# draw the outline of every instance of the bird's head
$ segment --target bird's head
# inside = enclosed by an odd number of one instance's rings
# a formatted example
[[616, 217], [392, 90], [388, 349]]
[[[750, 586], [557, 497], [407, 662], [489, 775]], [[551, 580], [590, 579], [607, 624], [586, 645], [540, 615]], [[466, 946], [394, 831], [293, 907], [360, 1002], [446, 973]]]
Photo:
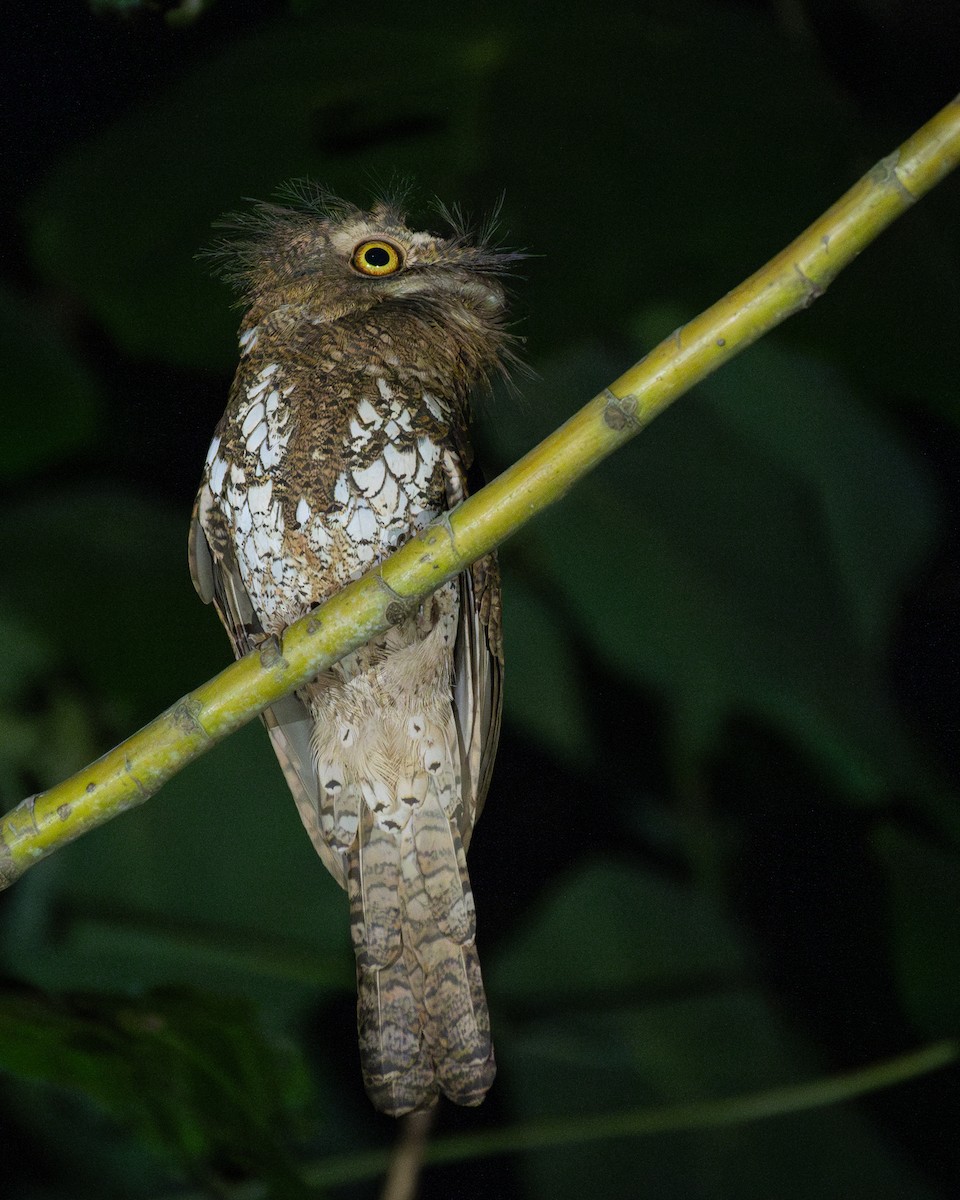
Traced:
[[411, 230], [397, 204], [381, 200], [367, 212], [300, 183], [286, 192], [287, 204], [257, 203], [249, 213], [227, 217], [219, 224], [233, 233], [207, 252], [217, 263], [220, 273], [237, 287], [253, 321], [280, 310], [296, 315], [296, 322], [318, 325], [369, 311], [385, 304], [499, 330], [506, 299], [500, 276], [523, 255], [491, 246], [492, 222], [476, 233], [469, 232], [458, 212], [440, 209], [452, 232], [447, 236]]

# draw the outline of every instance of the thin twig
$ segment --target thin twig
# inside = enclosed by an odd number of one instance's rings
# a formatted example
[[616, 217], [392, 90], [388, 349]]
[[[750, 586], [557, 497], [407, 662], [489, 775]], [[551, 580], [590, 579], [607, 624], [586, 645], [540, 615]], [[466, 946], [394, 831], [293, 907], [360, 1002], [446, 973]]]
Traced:
[[437, 1110], [437, 1106], [412, 1113], [402, 1119], [390, 1158], [390, 1164], [381, 1194], [381, 1200], [415, 1200], [418, 1190], [419, 1179], [427, 1148], [430, 1131], [434, 1123]]
[[[477, 1133], [442, 1136], [425, 1145], [424, 1165], [447, 1163], [595, 1142], [613, 1138], [653, 1136], [681, 1131], [689, 1132], [750, 1123], [848, 1102], [880, 1090], [901, 1084], [957, 1063], [960, 1053], [960, 1043], [948, 1039], [855, 1070], [802, 1083], [717, 1099], [599, 1114], [582, 1114], [537, 1120]], [[303, 1177], [315, 1188], [335, 1187], [376, 1178], [389, 1170], [392, 1158], [387, 1150], [372, 1150], [329, 1157], [303, 1169]], [[265, 1193], [264, 1185], [256, 1180], [233, 1189], [230, 1200], [261, 1200]], [[169, 1195], [163, 1200], [203, 1200], [202, 1196], [194, 1192]]]

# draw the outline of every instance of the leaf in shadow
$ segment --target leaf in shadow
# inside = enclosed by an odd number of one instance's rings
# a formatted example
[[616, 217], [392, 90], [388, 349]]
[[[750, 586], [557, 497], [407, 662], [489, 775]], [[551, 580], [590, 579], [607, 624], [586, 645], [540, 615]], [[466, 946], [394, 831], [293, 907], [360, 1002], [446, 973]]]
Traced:
[[0, 445], [0, 482], [13, 483], [42, 468], [55, 464], [71, 453], [89, 444], [96, 430], [103, 402], [96, 380], [60, 334], [55, 326], [56, 314], [43, 311], [39, 306], [0, 288], [0, 360], [4, 365], [2, 389], [3, 435]]
[[960, 947], [956, 934], [957, 915], [960, 910], [960, 858], [955, 850], [937, 845], [916, 833], [888, 822], [873, 832], [873, 845], [889, 886], [888, 924], [891, 932], [891, 950], [901, 998], [918, 1029], [936, 1035], [955, 1032], [960, 1014]]
[[8, 1075], [83, 1094], [176, 1167], [203, 1181], [249, 1175], [287, 1186], [286, 1195], [297, 1196], [297, 1176], [289, 1158], [289, 1146], [304, 1130], [313, 1095], [302, 1065], [285, 1043], [265, 1033], [246, 1003], [197, 992], [166, 990], [138, 997], [75, 995], [56, 998], [25, 991], [0, 993], [0, 1065]]
[[[745, 973], [750, 952], [728, 921], [701, 895], [651, 872], [596, 861], [564, 878], [488, 970], [500, 1060], [500, 1083], [526, 1119], [622, 1113], [626, 1110], [741, 1096], [772, 1087], [815, 1079], [824, 1069], [816, 1052], [784, 1021]], [[587, 1154], [579, 1144], [526, 1154], [520, 1164], [531, 1197], [571, 1198], [589, 1193], [602, 1178], [603, 1197], [628, 1199], [639, 1193], [718, 1200], [858, 1196], [934, 1200], [934, 1193], [854, 1108], [834, 1107], [724, 1127], [597, 1143]], [[589, 1000], [582, 1007], [572, 1003], [577, 994]]]
[[[900, 597], [933, 544], [939, 520], [931, 482], [920, 463], [829, 368], [768, 342], [752, 349], [658, 420], [505, 550], [505, 561], [519, 573], [530, 559], [560, 597], [580, 636], [618, 673], [631, 675], [670, 701], [681, 752], [698, 757], [714, 744], [725, 721], [739, 714], [758, 715], [800, 741], [835, 772], [854, 795], [873, 796], [892, 788], [924, 796], [942, 819], [937, 774], [905, 733], [884, 673], [887, 644]], [[489, 435], [498, 458], [507, 461], [537, 439], [530, 426], [547, 427], [619, 373], [610, 356], [584, 345], [550, 360], [529, 390], [530, 408], [505, 410]], [[536, 636], [553, 639], [560, 654], [568, 633], [542, 620]], [[557, 673], [558, 687], [575, 688], [575, 674]]]

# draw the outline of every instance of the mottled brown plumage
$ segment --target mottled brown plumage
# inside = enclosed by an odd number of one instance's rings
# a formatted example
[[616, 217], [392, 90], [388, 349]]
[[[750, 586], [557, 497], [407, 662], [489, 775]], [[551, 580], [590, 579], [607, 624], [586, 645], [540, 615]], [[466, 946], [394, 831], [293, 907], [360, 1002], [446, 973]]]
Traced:
[[[383, 202], [367, 213], [324, 196], [301, 193], [295, 207], [263, 205], [237, 223], [239, 235], [218, 250], [226, 272], [240, 285], [247, 308], [240, 330], [241, 362], [204, 469], [191, 530], [191, 569], [200, 596], [214, 602], [240, 656], [369, 569], [416, 531], [464, 498], [471, 455], [467, 432], [469, 390], [504, 361], [504, 293], [496, 277], [513, 256], [474, 243], [461, 231], [446, 239], [409, 230], [395, 207]], [[431, 1104], [441, 1092], [462, 1105], [480, 1103], [496, 1071], [475, 942], [475, 913], [464, 855], [485, 796], [499, 729], [501, 664], [500, 599], [495, 557], [490, 556], [433, 594], [410, 619], [370, 642], [266, 713], [264, 719], [308, 832], [326, 867], [348, 892], [358, 977], [358, 1025], [363, 1076], [374, 1105], [395, 1116]]]

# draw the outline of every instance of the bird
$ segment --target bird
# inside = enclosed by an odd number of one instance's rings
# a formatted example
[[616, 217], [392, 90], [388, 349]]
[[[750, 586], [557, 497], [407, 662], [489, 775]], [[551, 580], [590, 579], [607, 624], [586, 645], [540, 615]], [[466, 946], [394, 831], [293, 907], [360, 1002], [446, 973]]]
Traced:
[[[239, 657], [267, 642], [465, 499], [475, 474], [469, 432], [471, 395], [513, 362], [503, 277], [520, 254], [494, 245], [491, 225], [472, 233], [457, 209], [440, 209], [451, 231], [444, 235], [411, 230], [399, 199], [379, 198], [366, 210], [302, 182], [277, 199], [223, 219], [228, 233], [207, 253], [240, 294], [239, 365], [210, 446], [191, 520], [189, 554], [192, 579], [202, 601], [213, 603]], [[461, 1106], [481, 1103], [497, 1071], [476, 944], [476, 913], [465, 856], [488, 789], [501, 721], [503, 656], [500, 583], [496, 556], [489, 554], [429, 596], [413, 612], [265, 711], [262, 717], [305, 827], [325, 867], [347, 893], [358, 984], [357, 1021], [362, 1077], [373, 1106], [394, 1117], [433, 1106], [441, 1094]]]

